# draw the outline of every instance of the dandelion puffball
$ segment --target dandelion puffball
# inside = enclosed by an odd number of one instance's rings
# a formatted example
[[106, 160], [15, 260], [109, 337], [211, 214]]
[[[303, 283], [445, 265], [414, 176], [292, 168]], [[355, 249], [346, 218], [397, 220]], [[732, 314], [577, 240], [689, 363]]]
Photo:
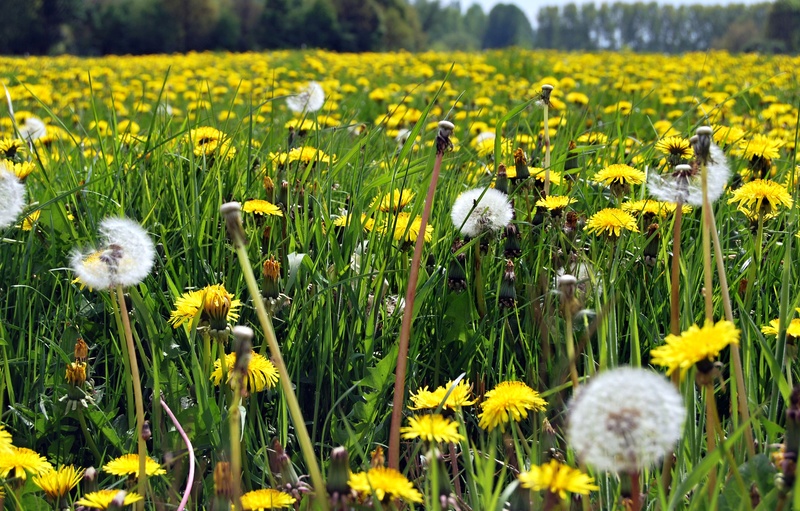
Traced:
[[325, 99], [325, 93], [322, 87], [318, 82], [311, 81], [305, 89], [294, 95], [287, 98], [287, 105], [289, 109], [296, 113], [310, 112], [314, 112], [320, 109], [324, 105]]
[[154, 263], [155, 251], [153, 242], [145, 230], [136, 222], [127, 218], [114, 217], [105, 219], [101, 222], [99, 231], [103, 240], [101, 248], [90, 252], [77, 251], [72, 254], [71, 266], [81, 283], [96, 289], [107, 289], [118, 285], [129, 286], [138, 284], [148, 275]]
[[495, 189], [476, 188], [462, 193], [454, 202], [451, 212], [451, 218], [455, 226], [460, 229], [463, 236], [475, 237], [484, 232], [493, 231], [498, 231], [510, 223], [513, 218], [513, 207], [505, 194]]
[[19, 180], [16, 175], [12, 172], [2, 163], [0, 163], [0, 229], [6, 228], [15, 222], [17, 218], [22, 211], [24, 206], [25, 187]]
[[[671, 174], [650, 174], [648, 181], [648, 189], [651, 195], [664, 202], [683, 203], [695, 206], [702, 206], [703, 198], [700, 172], [694, 173], [684, 171]], [[709, 149], [710, 157], [707, 167], [707, 186], [709, 203], [716, 201], [722, 194], [727, 184], [731, 174], [727, 159], [721, 148], [712, 142]]]
[[637, 472], [654, 464], [669, 452], [681, 437], [686, 411], [681, 395], [669, 381], [651, 370], [624, 367], [604, 372], [593, 378], [587, 386], [581, 388], [576, 399], [570, 404], [567, 433], [568, 442], [581, 460], [599, 470], [620, 473]]

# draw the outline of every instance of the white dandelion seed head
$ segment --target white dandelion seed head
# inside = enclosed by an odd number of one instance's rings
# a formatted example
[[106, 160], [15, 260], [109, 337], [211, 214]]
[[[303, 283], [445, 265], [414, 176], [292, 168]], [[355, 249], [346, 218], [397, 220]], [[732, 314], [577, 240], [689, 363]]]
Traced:
[[411, 133], [409, 129], [404, 128], [399, 130], [395, 138], [395, 141], [398, 147], [402, 147], [407, 141]]
[[567, 436], [568, 442], [581, 460], [599, 470], [618, 473], [635, 472], [653, 465], [670, 452], [681, 437], [686, 414], [682, 397], [671, 383], [661, 375], [646, 369], [623, 367], [604, 372], [593, 378], [569, 405]]
[[505, 193], [492, 188], [485, 189], [477, 188], [462, 193], [454, 202], [451, 212], [451, 218], [455, 226], [460, 229], [462, 236], [475, 237], [484, 232], [493, 231], [498, 231], [510, 223], [513, 218], [513, 208]]
[[41, 119], [31, 116], [25, 119], [25, 123], [19, 126], [19, 135], [23, 140], [32, 141], [36, 140], [45, 136], [47, 132], [45, 123]]
[[14, 223], [24, 208], [25, 188], [14, 173], [10, 172], [4, 164], [0, 162], [0, 229], [4, 229]]
[[155, 260], [155, 248], [152, 240], [145, 230], [135, 221], [120, 217], [113, 217], [102, 220], [99, 231], [103, 239], [100, 249], [86, 253], [77, 251], [71, 255], [71, 267], [82, 283], [92, 288], [105, 289], [119, 285], [128, 286], [139, 284], [150, 272]]
[[[703, 199], [701, 175], [698, 171], [694, 176], [686, 177], [676, 177], [671, 174], [651, 174], [648, 178], [648, 189], [651, 195], [661, 201], [676, 203], [680, 202], [698, 207], [702, 206]], [[708, 199], [711, 204], [720, 198], [730, 178], [731, 172], [726, 156], [720, 147], [712, 142], [709, 149], [710, 158], [707, 167], [707, 177]]]
[[321, 85], [315, 81], [311, 81], [306, 88], [295, 95], [291, 96], [286, 99], [287, 105], [289, 109], [296, 113], [311, 112], [316, 112], [324, 105], [325, 99], [325, 93]]

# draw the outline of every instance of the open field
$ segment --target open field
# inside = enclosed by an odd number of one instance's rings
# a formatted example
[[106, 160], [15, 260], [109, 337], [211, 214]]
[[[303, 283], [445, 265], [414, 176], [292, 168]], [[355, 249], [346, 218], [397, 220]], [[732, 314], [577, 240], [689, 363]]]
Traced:
[[[507, 51], [475, 54], [336, 54], [317, 51], [82, 59], [0, 57], [0, 82], [6, 85], [8, 102], [0, 111], [0, 185], [20, 177], [26, 188], [26, 206], [0, 233], [0, 469], [7, 509], [71, 509], [93, 489], [136, 489], [138, 468], [114, 470], [107, 462], [138, 450], [142, 416], [151, 425], [145, 449], [167, 472], [147, 474], [146, 509], [172, 509], [180, 504], [191, 463], [185, 443], [160, 402], [161, 395], [192, 442], [196, 463], [188, 509], [228, 508], [230, 496], [267, 487], [284, 491], [275, 501], [251, 493], [243, 508], [352, 509], [614, 509], [800, 509], [792, 462], [800, 446], [800, 394], [792, 407], [789, 398], [798, 376], [796, 337], [800, 336], [797, 233], [798, 58], [715, 53], [678, 56]], [[403, 412], [404, 436], [440, 434], [435, 441], [404, 437], [397, 453], [388, 448], [401, 324], [412, 312]], [[427, 228], [421, 227], [442, 119], [453, 123], [452, 148], [445, 151]], [[47, 470], [69, 466], [98, 468], [97, 475], [46, 496]], [[595, 398], [589, 383], [618, 366], [646, 367], [651, 374], [626, 374], [621, 387]], [[219, 206], [239, 201], [247, 249], [237, 251]], [[253, 328], [253, 353], [247, 368], [235, 364], [234, 324]], [[322, 495], [308, 451], [312, 449], [332, 497], [311, 500], [312, 485]], [[260, 313], [245, 268], [242, 255], [248, 256], [267, 307]], [[379, 445], [403, 475], [366, 476], [383, 462]], [[545, 473], [551, 458], [580, 471], [555, 480]], [[584, 392], [589, 419], [570, 418], [571, 398]], [[410, 275], [420, 263], [414, 310], [405, 307]], [[237, 473], [241, 456], [241, 486], [226, 482], [221, 466]], [[703, 125], [714, 130], [693, 147], [689, 139]], [[121, 222], [105, 219], [124, 216], [141, 224], [146, 235]], [[47, 460], [28, 461], [18, 448], [30, 448]], [[446, 424], [419, 425], [438, 410]], [[290, 382], [270, 340], [272, 327]], [[351, 478], [344, 467], [338, 446], [347, 448]], [[452, 392], [427, 392], [461, 379]], [[421, 260], [413, 257], [417, 238], [423, 238]]]

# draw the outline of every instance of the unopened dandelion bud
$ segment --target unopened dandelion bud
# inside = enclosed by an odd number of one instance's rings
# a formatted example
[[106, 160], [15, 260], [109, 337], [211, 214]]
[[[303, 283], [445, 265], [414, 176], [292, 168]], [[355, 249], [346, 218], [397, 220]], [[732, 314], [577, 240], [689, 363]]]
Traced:
[[350, 469], [349, 464], [349, 454], [345, 447], [340, 446], [333, 449], [331, 456], [331, 466], [326, 484], [328, 492], [332, 495], [343, 495], [349, 493], [350, 489], [349, 482]]
[[524, 152], [521, 148], [517, 148], [514, 153], [514, 160], [517, 180], [524, 180], [530, 177], [530, 172], [528, 166], [528, 162]]
[[123, 509], [124, 504], [126, 496], [127, 496], [127, 492], [123, 490], [119, 490], [112, 500], [107, 509], [110, 510], [119, 510]]
[[501, 307], [508, 308], [515, 307], [517, 298], [515, 286], [516, 277], [514, 270], [514, 263], [510, 260], [506, 260], [506, 267], [501, 282], [498, 301]]
[[217, 332], [227, 332], [229, 326], [228, 321], [228, 317], [232, 304], [231, 296], [225, 292], [214, 292], [208, 291], [204, 294], [203, 303], [203, 319], [208, 321], [210, 330]]
[[76, 361], [85, 362], [88, 356], [88, 346], [82, 337], [77, 339], [74, 350], [74, 354]]
[[384, 450], [381, 446], [377, 446], [371, 454], [371, 460], [370, 465], [372, 468], [383, 467], [385, 466], [385, 461]]
[[655, 265], [657, 259], [660, 239], [660, 235], [658, 231], [659, 227], [658, 223], [650, 223], [647, 228], [647, 237], [648, 241], [644, 251], [644, 257], [645, 263], [651, 266]]
[[706, 165], [709, 161], [710, 157], [710, 150], [712, 142], [713, 129], [708, 126], [702, 126], [696, 129], [696, 135], [691, 139], [695, 139], [693, 146], [695, 156], [700, 163]]
[[494, 188], [499, 191], [508, 194], [508, 179], [505, 165], [501, 163], [498, 166], [497, 175]]
[[97, 480], [98, 476], [98, 472], [96, 468], [92, 467], [88, 467], [83, 474], [81, 485], [81, 489], [86, 493], [90, 493], [97, 490], [98, 488]]
[[280, 188], [278, 192], [277, 203], [283, 205], [285, 209], [288, 209], [289, 203], [289, 182], [282, 179]]
[[504, 230], [504, 245], [503, 252], [506, 259], [518, 258], [522, 252], [520, 242], [520, 236], [518, 228], [513, 223], [509, 223]]
[[263, 267], [264, 286], [263, 293], [264, 297], [268, 300], [273, 300], [278, 298], [280, 294], [280, 262], [271, 256], [269, 259], [264, 262]]
[[466, 253], [463, 252], [456, 254], [464, 245], [463, 241], [458, 239], [453, 242], [451, 249], [451, 251], [454, 255], [449, 264], [447, 275], [447, 284], [450, 291], [461, 292], [466, 289], [466, 275], [465, 271], [466, 257]]
[[242, 224], [241, 213], [241, 204], [237, 202], [229, 202], [224, 204], [220, 207], [220, 211], [226, 223], [226, 229], [235, 247], [240, 247], [246, 245], [246, 236]]
[[442, 154], [448, 150], [453, 148], [453, 145], [449, 138], [453, 133], [455, 126], [453, 123], [444, 120], [439, 122], [438, 127], [438, 131], [436, 139], [436, 146], [437, 154]]
[[219, 499], [230, 500], [233, 495], [233, 479], [230, 464], [230, 462], [220, 461], [215, 464], [213, 476], [215, 496]]
[[268, 200], [272, 200], [274, 192], [275, 186], [274, 182], [270, 176], [265, 175], [263, 180], [263, 184]]
[[246, 373], [250, 361], [251, 355], [253, 332], [251, 328], [242, 325], [238, 325], [232, 328], [232, 333], [234, 337], [234, 347], [236, 358], [233, 371], [241, 375]]
[[68, 383], [76, 387], [81, 387], [85, 382], [87, 377], [86, 372], [86, 362], [77, 362], [77, 361], [67, 365], [65, 378]]

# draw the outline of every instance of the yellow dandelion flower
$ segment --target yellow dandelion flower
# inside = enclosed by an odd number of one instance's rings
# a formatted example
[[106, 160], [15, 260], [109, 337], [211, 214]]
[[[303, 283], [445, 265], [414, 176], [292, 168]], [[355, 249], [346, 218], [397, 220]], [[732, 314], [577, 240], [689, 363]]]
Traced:
[[676, 369], [680, 369], [682, 379], [690, 368], [699, 362], [712, 361], [719, 355], [720, 351], [730, 344], [738, 344], [740, 333], [733, 323], [723, 320], [716, 323], [708, 322], [701, 328], [695, 324], [678, 336], [670, 334], [665, 340], [666, 344], [651, 350], [651, 364], [667, 367], [667, 375], [672, 374]]
[[[800, 338], [800, 318], [794, 318], [786, 327], [786, 335], [791, 337]], [[761, 331], [766, 335], [773, 335], [777, 336], [779, 332], [779, 318], [770, 321], [769, 325], [765, 325], [761, 327]]]
[[260, 489], [245, 493], [241, 497], [242, 510], [263, 510], [287, 508], [291, 508], [297, 500], [289, 494], [284, 492], [272, 489]]
[[25, 179], [29, 175], [37, 168], [35, 162], [27, 162], [15, 163], [5, 162], [4, 164], [8, 171], [14, 174], [21, 180]]
[[540, 411], [545, 409], [547, 402], [540, 397], [539, 393], [520, 381], [503, 381], [492, 390], [486, 393], [486, 398], [482, 405], [482, 411], [479, 417], [479, 427], [491, 431], [498, 426], [505, 432], [505, 424], [512, 421], [518, 422], [527, 417], [529, 410]]
[[416, 490], [411, 482], [397, 470], [380, 466], [372, 468], [366, 472], [350, 474], [349, 484], [352, 489], [366, 496], [375, 495], [380, 502], [393, 499], [399, 499], [414, 503], [420, 503], [424, 500], [422, 494]]
[[[400, 212], [394, 218], [387, 219], [384, 224], [380, 227], [378, 232], [385, 234], [389, 229], [393, 227], [392, 237], [397, 241], [408, 241], [415, 242], [419, 236], [421, 227], [421, 217], [411, 218], [411, 213]], [[433, 227], [429, 222], [425, 229], [424, 240], [429, 243], [432, 239]]]
[[655, 144], [655, 149], [665, 155], [670, 156], [684, 160], [688, 160], [692, 158], [694, 153], [690, 141], [678, 136], [664, 137]]
[[283, 216], [281, 208], [265, 200], [257, 199], [245, 201], [242, 207], [242, 211], [246, 213], [253, 213], [259, 215], [264, 215]]
[[[350, 225], [352, 215], [348, 214], [349, 215], [344, 215], [334, 218], [333, 225], [337, 227], [346, 227]], [[373, 219], [365, 214], [361, 214], [361, 224], [363, 229], [368, 232], [372, 231], [374, 227], [374, 219]]]
[[[533, 167], [529, 169], [532, 178], [537, 180], [541, 182], [545, 182], [546, 173], [544, 168]], [[550, 170], [550, 181], [551, 185], [560, 185], [562, 182], [562, 177], [560, 173]], [[511, 178], [510, 174], [508, 177]]]
[[225, 154], [228, 159], [232, 158], [235, 154], [235, 148], [231, 147], [230, 142], [226, 134], [212, 127], [205, 126], [191, 130], [185, 138], [186, 143], [192, 144], [194, 156], [203, 156], [208, 157], [213, 155], [218, 152], [221, 154]]
[[[85, 495], [74, 504], [84, 506], [89, 508], [105, 510], [109, 507], [121, 490], [105, 489], [93, 492]], [[134, 492], [129, 492], [125, 494], [123, 505], [126, 506], [139, 501], [143, 500], [143, 497]]]
[[234, 295], [228, 292], [222, 284], [206, 286], [202, 289], [185, 293], [175, 301], [175, 310], [172, 311], [169, 322], [176, 328], [182, 325], [190, 324], [198, 313], [202, 311], [204, 315], [201, 321], [210, 321], [214, 319], [223, 319], [227, 323], [235, 322], [239, 317], [238, 312], [242, 301], [234, 299]]
[[84, 473], [84, 469], [77, 469], [72, 465], [61, 467], [57, 470], [46, 472], [38, 476], [32, 478], [33, 483], [45, 492], [50, 499], [56, 501], [64, 497], [79, 483], [82, 478]]
[[522, 487], [537, 491], [544, 490], [558, 495], [562, 500], [567, 498], [567, 492], [587, 495], [592, 491], [600, 490], [593, 478], [577, 469], [572, 468], [552, 458], [549, 463], [539, 466], [535, 465], [531, 466], [530, 470], [519, 474], [518, 478]]
[[24, 154], [27, 148], [27, 144], [21, 139], [15, 139], [5, 138], [0, 140], [0, 156], [6, 159], [13, 159], [19, 154]]
[[592, 215], [587, 222], [585, 228], [587, 232], [599, 235], [604, 234], [613, 237], [620, 237], [622, 230], [629, 230], [633, 232], [639, 232], [635, 218], [629, 213], [618, 208], [605, 208]]
[[598, 145], [603, 145], [607, 143], [608, 139], [607, 135], [603, 133], [599, 132], [588, 132], [579, 136], [576, 140], [577, 144]]
[[[274, 365], [270, 360], [252, 350], [251, 355], [245, 376], [246, 389], [248, 393], [259, 392], [267, 388], [273, 388], [277, 382], [279, 377], [278, 371]], [[236, 353], [226, 354], [227, 376], [226, 384], [230, 382], [236, 361]], [[214, 362], [214, 369], [210, 378], [218, 387], [222, 378], [222, 369], [219, 359]]]
[[28, 472], [37, 475], [53, 470], [52, 465], [43, 457], [34, 451], [30, 449], [22, 447], [14, 447], [4, 451], [0, 451], [0, 477], [8, 477], [13, 469], [14, 472], [12, 477], [16, 477], [24, 481], [27, 477]]
[[26, 216], [20, 228], [24, 231], [31, 231], [34, 225], [39, 219], [41, 215], [41, 210], [37, 210]]
[[727, 203], [738, 203], [739, 209], [746, 213], [749, 211], [751, 216], [756, 216], [759, 212], [768, 215], [776, 213], [780, 205], [788, 207], [792, 207], [793, 201], [791, 195], [785, 187], [779, 183], [769, 180], [757, 179], [744, 184], [733, 192], [733, 196]]
[[565, 100], [570, 103], [581, 106], [586, 106], [589, 102], [589, 97], [585, 94], [578, 92], [571, 92], [566, 95]]
[[575, 199], [565, 196], [550, 195], [542, 199], [537, 200], [535, 205], [538, 207], [543, 207], [550, 211], [561, 211], [569, 205], [576, 202]]
[[280, 166], [284, 166], [298, 161], [307, 166], [311, 163], [332, 163], [333, 158], [320, 150], [310, 146], [295, 147], [288, 152], [270, 153], [269, 158], [276, 164]]
[[626, 164], [613, 164], [604, 168], [595, 174], [594, 181], [608, 186], [617, 185], [625, 185], [640, 184], [645, 181], [645, 173]]
[[2, 424], [0, 424], [0, 452], [5, 452], [13, 450], [12, 438], [11, 434], [8, 432]]
[[400, 190], [396, 189], [391, 192], [377, 196], [372, 200], [369, 206], [371, 208], [378, 204], [378, 209], [383, 212], [397, 211], [403, 208], [412, 201], [416, 194], [412, 190], [408, 189]]
[[410, 417], [408, 421], [409, 426], [400, 428], [402, 438], [407, 439], [419, 438], [427, 442], [436, 442], [455, 443], [465, 439], [458, 431], [458, 423], [445, 418], [439, 414], [424, 414]]
[[[632, 214], [652, 215], [659, 217], [665, 217], [669, 214], [674, 213], [677, 208], [677, 203], [660, 201], [649, 199], [643, 199], [645, 200], [628, 201], [620, 205], [622, 209]], [[687, 213], [691, 212], [691, 206], [683, 205], [682, 212]]]
[[717, 126], [713, 126], [714, 131], [713, 138], [714, 142], [723, 147], [728, 146], [735, 143], [739, 143], [746, 133], [739, 127]]
[[[103, 468], [104, 471], [117, 476], [138, 476], [139, 470], [139, 455], [136, 453], [123, 455], [110, 461]], [[167, 472], [157, 461], [152, 458], [148, 457], [145, 462], [145, 468], [147, 476], [163, 475]]]
[[733, 154], [743, 157], [748, 160], [758, 157], [769, 160], [780, 157], [779, 149], [784, 145], [782, 141], [774, 139], [761, 134], [755, 134], [750, 140], [740, 140], [735, 150], [733, 150]]
[[468, 381], [461, 381], [454, 386], [454, 381], [450, 380], [446, 385], [438, 387], [433, 391], [429, 391], [426, 385], [415, 394], [411, 394], [410, 398], [414, 405], [409, 407], [411, 410], [430, 409], [436, 409], [444, 402], [443, 409], [455, 410], [465, 406], [473, 405], [477, 400], [471, 399], [472, 395], [471, 386]]

